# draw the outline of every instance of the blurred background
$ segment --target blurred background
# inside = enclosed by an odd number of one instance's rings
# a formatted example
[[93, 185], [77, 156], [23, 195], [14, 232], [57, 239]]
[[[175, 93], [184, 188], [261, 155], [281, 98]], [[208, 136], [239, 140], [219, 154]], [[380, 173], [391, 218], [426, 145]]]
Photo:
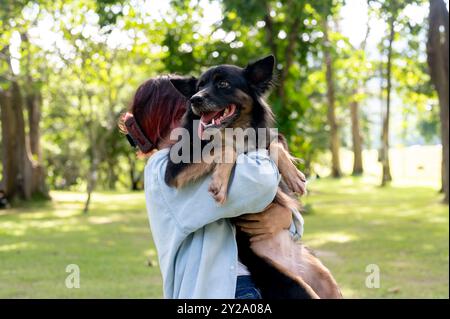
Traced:
[[[147, 220], [143, 190], [143, 170], [146, 160], [138, 158], [117, 128], [118, 116], [126, 110], [138, 85], [150, 77], [170, 73], [198, 75], [210, 66], [225, 63], [245, 66], [248, 62], [272, 53], [277, 59], [277, 85], [268, 99], [277, 117], [279, 130], [287, 136], [291, 152], [303, 160], [299, 166], [309, 177], [309, 194], [303, 198], [305, 223], [304, 242], [313, 249], [332, 271], [347, 298], [448, 298], [449, 251], [448, 160], [449, 103], [448, 98], [448, 0], [250, 0], [246, 1], [230, 0], [81, 0], [77, 1], [45, 0], [0, 0], [0, 105], [1, 109], [0, 170], [0, 298], [162, 298], [162, 282]], [[81, 287], [72, 289], [66, 285], [67, 265], [79, 266]], [[374, 268], [380, 285], [369, 284]]]

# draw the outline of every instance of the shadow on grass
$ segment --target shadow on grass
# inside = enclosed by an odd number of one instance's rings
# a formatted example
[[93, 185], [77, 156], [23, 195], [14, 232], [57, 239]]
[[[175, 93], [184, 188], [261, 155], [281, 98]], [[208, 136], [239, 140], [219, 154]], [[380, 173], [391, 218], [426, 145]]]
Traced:
[[[448, 206], [441, 205], [438, 194], [434, 189], [423, 187], [390, 187], [381, 189], [373, 185], [361, 185], [360, 180], [355, 178], [350, 181], [323, 180], [310, 184], [311, 195], [304, 200], [313, 210], [313, 214], [305, 216], [305, 243], [315, 249], [332, 271], [350, 297], [448, 297], [448, 242], [449, 238], [448, 217]], [[382, 274], [382, 285], [380, 289], [370, 289], [365, 287], [366, 265], [375, 264], [379, 266]]]
[[[65, 192], [54, 192], [54, 202], [41, 205], [28, 205], [0, 217], [0, 297], [7, 298], [91, 298], [162, 298], [162, 284], [155, 250], [151, 237], [144, 204], [143, 194], [94, 194], [92, 208], [88, 216], [81, 213], [83, 202], [78, 200], [79, 194], [72, 196]], [[69, 289], [65, 288], [66, 268], [70, 264], [79, 264], [81, 275], [81, 289]]]
[[[88, 297], [113, 298], [130, 297], [141, 298], [161, 298], [161, 281], [155, 248], [152, 242], [142, 193], [94, 193], [90, 214], [82, 215], [85, 194], [54, 191], [52, 203], [28, 204], [5, 215], [0, 215], [0, 297], [42, 297], [83, 298]], [[383, 297], [430, 297], [448, 298], [448, 207], [439, 204], [439, 196], [434, 189], [423, 187], [389, 187], [382, 190], [375, 185], [363, 183], [357, 178], [338, 180], [321, 180], [310, 183], [310, 195], [304, 199], [305, 204], [311, 207], [313, 214], [305, 215], [305, 227], [304, 242], [314, 250], [334, 274], [346, 297], [376, 298]], [[82, 275], [81, 290], [69, 290], [64, 287], [65, 267], [72, 263], [79, 264]], [[379, 265], [381, 273], [381, 289], [370, 289], [365, 286], [366, 267], [371, 264]]]

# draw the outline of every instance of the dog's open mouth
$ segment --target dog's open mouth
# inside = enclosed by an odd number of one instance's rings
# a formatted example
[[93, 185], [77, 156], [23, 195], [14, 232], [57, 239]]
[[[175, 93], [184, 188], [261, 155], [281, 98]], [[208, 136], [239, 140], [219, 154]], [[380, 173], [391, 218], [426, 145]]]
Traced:
[[236, 110], [236, 104], [230, 104], [223, 109], [219, 111], [205, 112], [201, 114], [200, 123], [198, 127], [198, 135], [200, 139], [202, 139], [203, 133], [206, 129], [213, 128], [220, 128], [224, 123], [228, 119], [234, 115]]

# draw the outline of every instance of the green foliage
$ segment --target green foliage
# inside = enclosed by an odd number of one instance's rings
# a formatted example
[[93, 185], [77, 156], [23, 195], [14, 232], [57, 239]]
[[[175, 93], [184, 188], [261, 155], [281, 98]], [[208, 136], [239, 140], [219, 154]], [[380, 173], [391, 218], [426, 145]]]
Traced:
[[96, 8], [96, 12], [99, 17], [99, 25], [103, 27], [115, 24], [117, 20], [117, 18], [123, 15], [123, 7], [122, 7], [125, 2], [124, 0], [97, 0], [96, 3], [97, 4]]
[[[15, 13], [9, 25], [16, 25], [8, 32], [1, 33], [5, 43], [10, 43], [15, 31], [21, 33], [20, 50], [20, 72], [13, 73], [9, 63], [12, 58], [6, 55], [2, 60], [1, 67], [10, 69], [2, 84], [8, 85], [10, 77], [20, 82], [23, 92], [36, 91], [43, 95], [42, 146], [44, 150], [44, 161], [48, 174], [48, 182], [55, 188], [79, 187], [85, 185], [85, 179], [93, 162], [99, 163], [99, 185], [110, 188], [130, 186], [119, 176], [125, 174], [121, 171], [127, 165], [130, 147], [118, 131], [117, 122], [120, 115], [127, 108], [133, 92], [144, 79], [162, 72], [161, 52], [149, 52], [149, 47], [158, 45], [163, 37], [153, 30], [159, 26], [156, 22], [151, 27], [146, 24], [136, 8], [128, 9], [128, 15], [118, 14], [106, 23], [95, 10], [111, 11], [112, 6], [118, 6], [124, 10], [125, 6], [109, 1], [98, 2], [87, 0], [80, 2], [57, 1], [50, 3], [43, 3], [30, 2]], [[49, 27], [48, 32], [57, 39], [54, 45], [37, 45], [32, 35], [36, 32], [36, 21], [53, 19], [57, 17]], [[124, 45], [123, 38], [129, 41]]]
[[439, 107], [436, 103], [435, 105], [430, 105], [430, 108], [423, 111], [420, 116], [417, 126], [419, 131], [421, 135], [427, 143], [434, 143], [439, 135], [440, 128], [439, 113]]
[[[232, 32], [237, 36], [227, 49], [231, 52], [237, 63], [243, 65], [256, 57], [266, 55], [271, 52], [276, 56], [278, 79], [275, 89], [270, 97], [270, 102], [276, 115], [279, 130], [288, 137], [291, 150], [294, 155], [303, 159], [302, 169], [308, 172], [311, 164], [327, 146], [327, 136], [322, 126], [325, 113], [322, 99], [325, 92], [324, 87], [320, 88], [320, 83], [313, 76], [322, 66], [318, 55], [321, 50], [323, 33], [320, 22], [323, 15], [329, 13], [332, 7], [332, 1], [253, 1], [247, 2], [228, 0], [223, 2], [225, 15], [221, 27], [228, 33]], [[288, 57], [289, 46], [292, 46], [292, 56]], [[314, 88], [309, 87], [311, 83], [315, 83]]]
[[[198, 74], [213, 65], [224, 63], [245, 66], [248, 62], [271, 53], [277, 57], [276, 75], [278, 82], [268, 99], [277, 117], [278, 129], [287, 136], [292, 154], [302, 159], [301, 169], [312, 173], [311, 166], [320, 159], [328, 146], [329, 128], [326, 124], [326, 90], [323, 57], [323, 22], [327, 19], [338, 22], [344, 1], [321, 0], [243, 1], [231, 0], [209, 1], [174, 0], [157, 8], [148, 8], [146, 1], [105, 0], [57, 1], [7, 1], [0, 2], [0, 90], [6, 89], [13, 79], [18, 82], [24, 94], [39, 93], [43, 97], [41, 131], [44, 163], [48, 173], [48, 182], [54, 188], [79, 188], [85, 186], [87, 176], [94, 162], [98, 169], [98, 186], [102, 188], [121, 188], [130, 186], [131, 169], [138, 163], [125, 139], [118, 132], [116, 124], [121, 113], [125, 111], [136, 88], [146, 79], [161, 73]], [[409, 21], [403, 12], [406, 7], [422, 1], [406, 1], [370, 0], [370, 13], [387, 21], [396, 18], [396, 42], [402, 43], [394, 52], [393, 75], [395, 93], [401, 101], [395, 105], [404, 116], [403, 135], [417, 128], [427, 141], [433, 141], [438, 134], [436, 99], [427, 74], [423, 39], [426, 29]], [[374, 120], [365, 111], [367, 100], [379, 94], [367, 89], [367, 82], [379, 77], [378, 70], [383, 58], [371, 55], [364, 47], [354, 47], [338, 28], [332, 28], [329, 33], [330, 48], [335, 74], [337, 116], [340, 127], [345, 130], [349, 125], [349, 105], [354, 100], [360, 101], [362, 126], [365, 144], [370, 146], [374, 139], [371, 129]], [[220, 6], [222, 13], [219, 20], [205, 26], [206, 4]], [[350, 146], [350, 137], [344, 134], [343, 145]]]

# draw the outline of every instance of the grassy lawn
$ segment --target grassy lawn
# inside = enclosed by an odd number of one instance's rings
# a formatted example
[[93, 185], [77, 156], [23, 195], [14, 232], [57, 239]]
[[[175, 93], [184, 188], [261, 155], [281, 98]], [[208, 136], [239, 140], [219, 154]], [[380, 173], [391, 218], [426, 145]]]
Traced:
[[[53, 202], [45, 205], [34, 204], [0, 217], [0, 298], [162, 298], [162, 287], [156, 253], [153, 246], [146, 214], [143, 193], [98, 193], [94, 194], [91, 212], [87, 216], [82, 214], [84, 194], [61, 192], [52, 192]], [[77, 264], [80, 269], [80, 289], [67, 289], [65, 285], [66, 267], [70, 264]], [[148, 259], [153, 263], [153, 267], [148, 266]]]
[[[304, 242], [315, 250], [332, 272], [341, 286], [344, 296], [348, 298], [449, 298], [449, 208], [440, 203], [440, 197], [435, 189], [424, 187], [390, 187], [382, 189], [374, 184], [362, 183], [361, 179], [346, 178], [342, 180], [320, 180], [310, 184], [311, 192], [305, 202], [312, 205], [311, 213], [305, 216], [305, 227]], [[368, 275], [365, 268], [371, 264], [378, 265], [380, 272], [380, 288], [367, 289], [365, 282]]]
[[[86, 216], [81, 213], [84, 194], [65, 192], [52, 192], [53, 200], [50, 204], [32, 203], [7, 213], [0, 211], [0, 298], [162, 298], [161, 282], [156, 254], [151, 238], [145, 208], [143, 193], [98, 193], [94, 194], [91, 213]], [[315, 250], [327, 266], [331, 269], [347, 298], [448, 298], [449, 252], [449, 232], [448, 207], [441, 205], [435, 189], [428, 187], [394, 187], [383, 189], [359, 179], [346, 178], [339, 181], [324, 179], [310, 182], [310, 196], [304, 201], [311, 209], [305, 216], [306, 223], [304, 241]], [[81, 289], [69, 289], [65, 288], [66, 268], [70, 263], [80, 266]], [[381, 288], [370, 289], [365, 286], [366, 268], [370, 264], [379, 265]]]

